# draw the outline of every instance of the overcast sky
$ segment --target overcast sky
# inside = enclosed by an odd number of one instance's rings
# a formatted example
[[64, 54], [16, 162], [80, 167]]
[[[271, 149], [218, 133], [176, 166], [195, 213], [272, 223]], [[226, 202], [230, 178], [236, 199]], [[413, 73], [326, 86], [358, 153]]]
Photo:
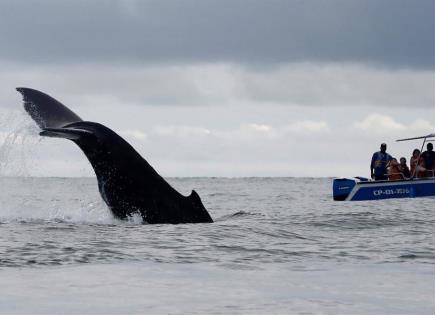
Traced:
[[394, 139], [435, 132], [435, 35], [435, 1], [367, 0], [290, 1], [270, 0], [86, 1], [11, 1], [0, 1], [0, 144], [0, 173], [46, 176], [92, 176], [92, 170], [85, 158], [73, 144], [59, 139], [39, 139], [33, 123], [23, 114], [20, 96], [15, 91], [16, 85], [37, 88], [55, 97], [85, 119], [104, 123], [126, 138], [162, 175], [173, 176], [368, 176], [370, 158], [381, 142], [387, 142], [392, 156], [409, 158], [411, 151], [421, 143], [395, 143]]

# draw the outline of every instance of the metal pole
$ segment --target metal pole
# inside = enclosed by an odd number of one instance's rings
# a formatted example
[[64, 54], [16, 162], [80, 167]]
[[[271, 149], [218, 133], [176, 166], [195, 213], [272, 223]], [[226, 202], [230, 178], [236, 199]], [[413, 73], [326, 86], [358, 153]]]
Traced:
[[420, 159], [420, 157], [424, 148], [425, 143], [427, 138], [425, 137], [423, 141], [422, 147], [421, 148], [419, 156], [418, 154], [417, 164], [414, 171], [415, 174], [412, 174], [412, 177], [417, 174], [417, 169], [419, 165]]

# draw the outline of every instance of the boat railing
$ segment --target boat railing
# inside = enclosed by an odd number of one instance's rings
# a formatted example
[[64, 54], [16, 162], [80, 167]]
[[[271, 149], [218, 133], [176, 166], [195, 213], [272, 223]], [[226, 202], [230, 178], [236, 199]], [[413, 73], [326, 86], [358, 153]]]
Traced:
[[[400, 180], [407, 179], [402, 172], [398, 172], [400, 173], [391, 173], [387, 174], [388, 180], [394, 181], [395, 180]], [[400, 178], [395, 178], [398, 176], [400, 176]]]
[[[387, 179], [385, 180], [373, 180], [373, 179], [370, 181], [389, 181], [406, 180], [425, 179], [434, 179], [435, 177], [435, 170], [427, 170], [423, 171], [423, 176], [418, 176], [418, 174], [411, 174], [411, 177], [405, 177], [403, 173], [404, 172], [389, 173], [385, 174], [385, 175]], [[400, 178], [394, 178], [394, 176], [400, 176]]]

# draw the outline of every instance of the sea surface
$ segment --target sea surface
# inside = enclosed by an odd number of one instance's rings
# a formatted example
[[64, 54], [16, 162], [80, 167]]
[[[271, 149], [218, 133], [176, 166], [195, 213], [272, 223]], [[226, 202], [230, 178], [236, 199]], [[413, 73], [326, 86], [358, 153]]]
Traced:
[[215, 222], [211, 224], [142, 225], [137, 215], [124, 222], [114, 219], [98, 195], [96, 178], [56, 178], [0, 177], [0, 314], [435, 314], [435, 208], [433, 199], [410, 199], [369, 202], [333, 202], [331, 194], [332, 180], [327, 178], [167, 178], [169, 182], [186, 196], [193, 188], [198, 192]]

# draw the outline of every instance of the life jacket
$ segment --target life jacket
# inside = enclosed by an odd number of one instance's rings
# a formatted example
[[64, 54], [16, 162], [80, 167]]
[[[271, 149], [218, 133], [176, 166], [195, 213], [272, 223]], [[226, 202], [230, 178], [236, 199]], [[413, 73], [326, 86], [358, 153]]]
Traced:
[[399, 180], [404, 179], [403, 173], [401, 171], [399, 163], [396, 161], [391, 161], [388, 171], [388, 179], [391, 180]]
[[376, 176], [382, 176], [386, 175], [388, 162], [392, 160], [392, 156], [385, 152], [378, 151], [373, 154], [372, 159], [371, 166], [373, 169], [375, 177]]

